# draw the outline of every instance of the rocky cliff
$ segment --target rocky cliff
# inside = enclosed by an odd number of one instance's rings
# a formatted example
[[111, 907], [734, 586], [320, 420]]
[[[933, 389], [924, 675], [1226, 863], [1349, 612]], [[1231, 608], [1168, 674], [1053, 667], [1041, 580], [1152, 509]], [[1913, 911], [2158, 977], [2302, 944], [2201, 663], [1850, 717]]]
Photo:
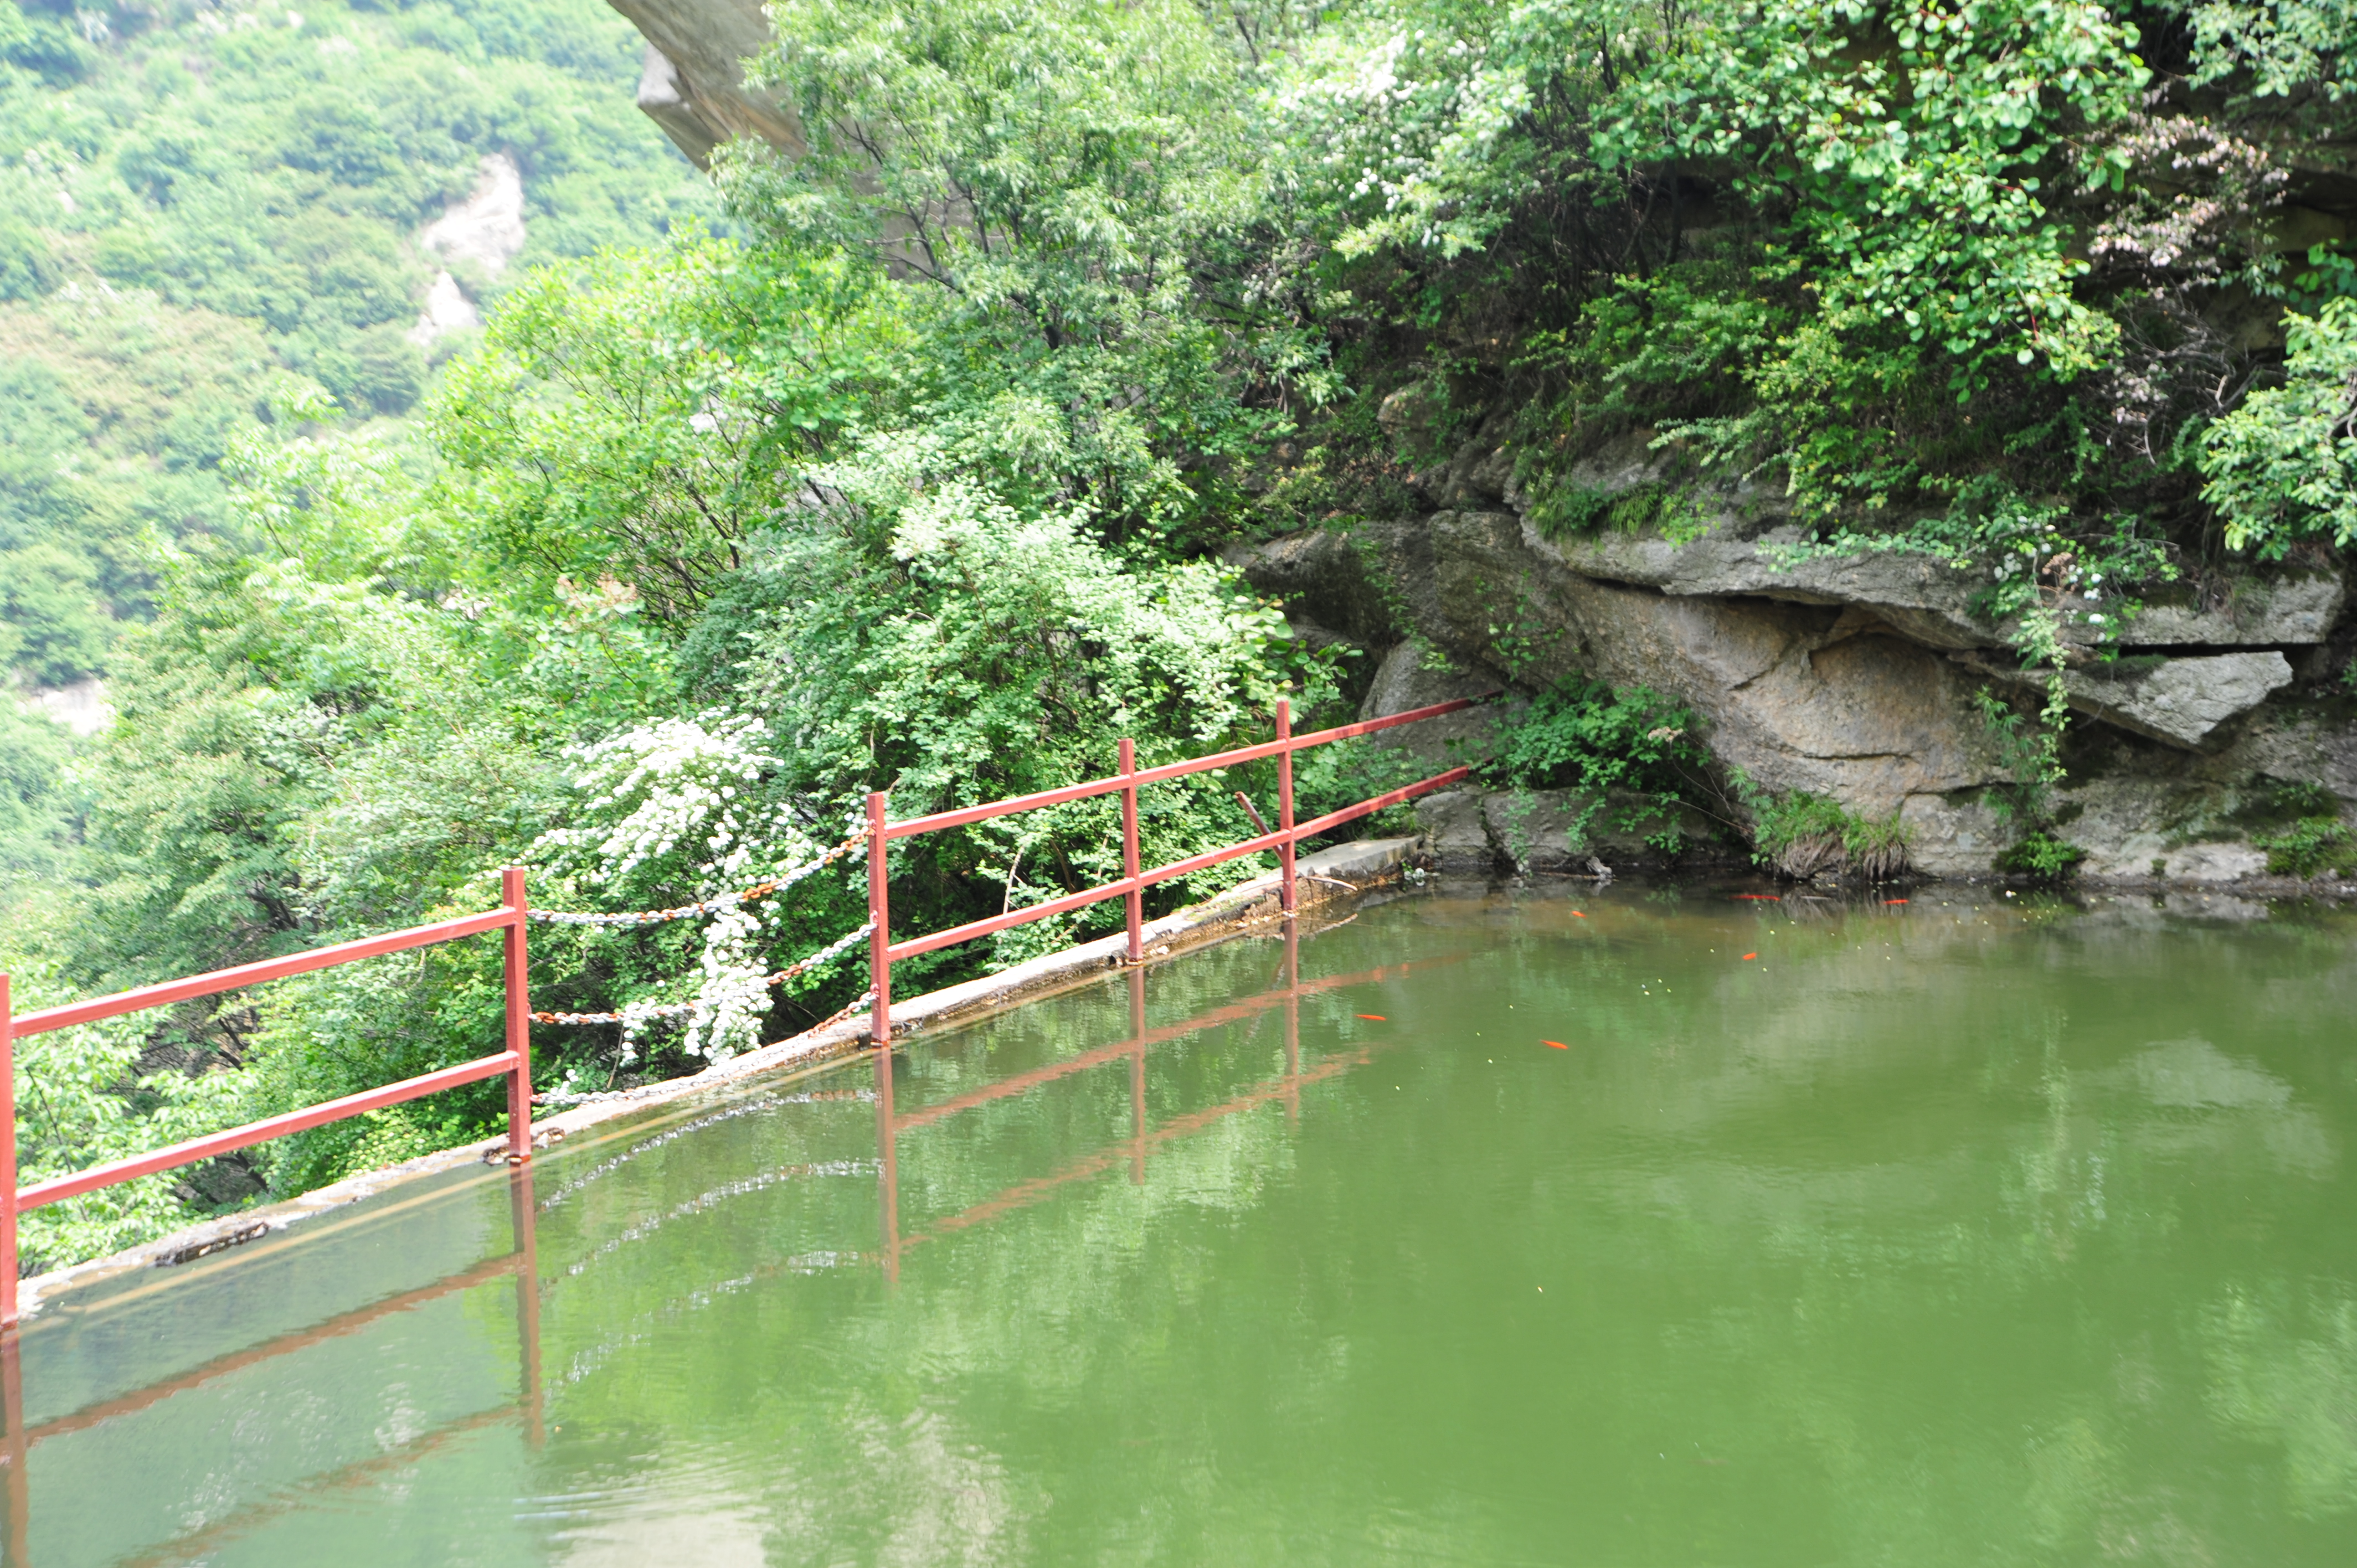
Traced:
[[657, 122], [691, 160], [705, 168], [717, 145], [737, 136], [758, 138], [791, 153], [804, 146], [794, 113], [771, 93], [745, 84], [743, 62], [767, 46], [771, 33], [761, 0], [608, 0], [647, 39], [637, 98], [638, 107]]
[[[1431, 510], [1417, 517], [1293, 534], [1230, 552], [1254, 586], [1284, 598], [1299, 631], [1359, 644], [1380, 667], [1364, 704], [1370, 716], [1501, 683], [1526, 693], [1577, 673], [1674, 693], [1707, 719], [1711, 751], [1771, 790], [1805, 790], [1907, 826], [1917, 868], [1943, 875], [1985, 875], [2013, 835], [1991, 799], [2013, 776], [1975, 693], [2025, 683], [2001, 626], [1974, 612], [1979, 581], [1922, 555], [1792, 556], [1799, 532], [1773, 496], [1731, 489], [1695, 495], [1697, 516], [1674, 538], [1603, 527], [1551, 540], [1524, 514], [1505, 453], [1475, 443], [1414, 481]], [[2262, 874], [2266, 857], [2248, 843], [2251, 814], [2288, 784], [2322, 786], [2348, 810], [2357, 806], [2357, 700], [2328, 680], [2354, 630], [2339, 564], [2209, 582], [2136, 615], [2118, 639], [2120, 657], [2081, 663], [2068, 676], [2073, 724], [2056, 832], [2087, 852], [2083, 874], [2116, 879], [2231, 880]], [[1585, 863], [1586, 850], [1552, 830], [1563, 803], [1463, 796], [1438, 798], [1424, 813], [1446, 860]], [[1574, 478], [1608, 498], [1663, 480], [1644, 432], [1599, 451]]]
[[[1794, 557], [1800, 534], [1774, 496], [1739, 486], [1689, 497], [1699, 514], [1674, 536], [1609, 527], [1551, 538], [1526, 515], [1505, 452], [1478, 440], [1415, 478], [1423, 516], [1295, 534], [1238, 549], [1230, 557], [1257, 588], [1284, 597], [1301, 634], [1357, 644], [1376, 671], [1365, 705], [1372, 715], [1503, 683], [1526, 694], [1575, 673], [1675, 694], [1707, 718], [1712, 752], [1770, 790], [1803, 790], [1908, 828], [1914, 866], [1941, 875], [1983, 875], [2015, 835], [1995, 801], [2014, 775], [1976, 696], [1988, 689], [2037, 693], [2007, 644], [2009, 628], [1975, 613], [1978, 578], [1913, 553]], [[2074, 725], [2057, 831], [2085, 852], [2084, 875], [2115, 879], [2233, 880], [2259, 875], [2266, 857], [2248, 842], [2254, 815], [2287, 784], [2319, 788], [2357, 816], [2357, 696], [2331, 681], [2357, 635], [2341, 564], [2319, 559], [2302, 569], [2211, 579], [2144, 608], [2115, 640], [2118, 657], [2083, 661], [2067, 676]], [[610, 0], [649, 40], [638, 102], [699, 166], [727, 138], [755, 136], [792, 153], [804, 145], [791, 108], [744, 82], [743, 61], [770, 41], [760, 0]], [[1585, 842], [1569, 802], [1463, 792], [1429, 801], [1424, 816], [1448, 860], [1578, 865], [1598, 850], [1637, 860], [1654, 853], [1638, 843]], [[1645, 431], [1598, 449], [1571, 478], [1607, 499], [1664, 482]], [[1492, 720], [1469, 717], [1413, 744], [1438, 757], [1485, 746]], [[1727, 834], [1699, 820], [1687, 838], [1694, 854], [1735, 854]], [[1386, 406], [1392, 434], [1413, 409]]]

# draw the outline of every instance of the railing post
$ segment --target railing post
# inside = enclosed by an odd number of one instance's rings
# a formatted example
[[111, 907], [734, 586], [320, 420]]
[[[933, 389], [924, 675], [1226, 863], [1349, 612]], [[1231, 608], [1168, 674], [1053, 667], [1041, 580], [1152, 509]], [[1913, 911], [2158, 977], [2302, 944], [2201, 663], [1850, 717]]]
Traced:
[[510, 1165], [528, 1161], [532, 1148], [532, 1086], [530, 1066], [530, 1012], [528, 975], [525, 869], [511, 865], [502, 871], [502, 897], [511, 917], [503, 933], [506, 1015], [506, 1048], [517, 1058], [508, 1074]]
[[0, 1190], [0, 1330], [16, 1322], [18, 1316], [17, 1295], [18, 1267], [17, 1208], [19, 1185], [16, 1144], [13, 1016], [9, 975], [0, 972], [0, 1181], [5, 1184]]
[[[1279, 847], [1281, 881], [1280, 905], [1283, 914], [1290, 917], [1296, 909], [1296, 845], [1290, 835], [1295, 825], [1293, 785], [1293, 751], [1289, 745], [1278, 756], [1278, 798], [1279, 831], [1288, 835]], [[1281, 742], [1291, 741], [1289, 702], [1280, 698], [1275, 705], [1275, 737]]]
[[871, 989], [871, 1040], [877, 1047], [888, 1048], [890, 1041], [890, 974], [886, 830], [888, 794], [871, 791], [867, 802]]
[[0, 1407], [5, 1407], [7, 1476], [5, 1489], [7, 1514], [5, 1555], [0, 1557], [11, 1568], [29, 1568], [29, 1487], [28, 1474], [29, 1435], [25, 1425], [19, 1335], [15, 1324], [0, 1329]]
[[898, 1284], [900, 1245], [898, 1217], [897, 1144], [898, 1127], [893, 1097], [893, 1058], [888, 1048], [877, 1051], [874, 1058], [877, 1090], [877, 1121], [879, 1158], [879, 1199], [881, 1217], [883, 1273], [888, 1287]]
[[[1125, 896], [1125, 902], [1129, 962], [1134, 965], [1143, 961], [1142, 929], [1142, 888], [1136, 885], [1141, 870], [1136, 787], [1133, 781], [1123, 789], [1122, 798], [1125, 877], [1132, 884]], [[1119, 769], [1125, 778], [1135, 774], [1134, 740], [1125, 736], [1119, 741]]]
[[536, 1207], [532, 1172], [528, 1165], [511, 1172], [511, 1235], [519, 1262], [516, 1277], [520, 1365], [520, 1398], [523, 1410], [528, 1445], [534, 1450], [544, 1447], [546, 1435], [540, 1331], [540, 1300], [536, 1257]]

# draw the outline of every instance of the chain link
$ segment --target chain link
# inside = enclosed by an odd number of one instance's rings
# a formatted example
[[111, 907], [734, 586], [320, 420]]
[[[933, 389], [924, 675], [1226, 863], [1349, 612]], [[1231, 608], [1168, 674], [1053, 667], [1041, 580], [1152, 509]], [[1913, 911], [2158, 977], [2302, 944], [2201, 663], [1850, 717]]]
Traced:
[[840, 859], [865, 850], [866, 836], [864, 829], [823, 854], [816, 860], [737, 893], [687, 906], [657, 910], [608, 914], [528, 909], [525, 917], [532, 921], [551, 924], [611, 928], [635, 928], [714, 914], [786, 889]]
[[[530, 1015], [534, 1022], [561, 1025], [641, 1022], [656, 1018], [695, 1015], [707, 1004], [692, 1001], [630, 1008], [625, 1011], [597, 1013], [570, 1013], [539, 1012]], [[873, 932], [872, 921], [855, 929], [817, 951], [764, 978], [764, 985], [774, 986], [840, 955]]]

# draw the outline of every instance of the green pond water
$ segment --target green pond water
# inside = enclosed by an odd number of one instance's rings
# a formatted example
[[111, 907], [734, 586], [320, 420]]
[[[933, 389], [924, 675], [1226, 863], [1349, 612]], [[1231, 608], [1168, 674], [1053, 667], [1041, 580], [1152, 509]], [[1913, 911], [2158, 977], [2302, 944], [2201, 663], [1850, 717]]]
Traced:
[[127, 1278], [57, 1302], [22, 1337], [28, 1462], [8, 1489], [10, 1558], [32, 1564], [1471, 1563], [1630, 1564], [2349, 1563], [2357, 1561], [2357, 920], [2225, 899], [2043, 901], [1928, 887], [1902, 905], [1741, 901], [1730, 888], [1432, 887], [1299, 940], [1245, 940], [908, 1045], [882, 1087], [871, 1057], [602, 1128], [540, 1158], [522, 1185], [494, 1170], [410, 1187], [209, 1260]]

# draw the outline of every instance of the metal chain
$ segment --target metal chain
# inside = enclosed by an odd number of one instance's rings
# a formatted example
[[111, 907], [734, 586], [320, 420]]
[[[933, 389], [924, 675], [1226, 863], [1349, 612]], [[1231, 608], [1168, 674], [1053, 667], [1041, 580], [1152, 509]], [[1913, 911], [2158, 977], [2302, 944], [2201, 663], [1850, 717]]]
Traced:
[[[633, 1090], [588, 1091], [568, 1094], [560, 1090], [542, 1092], [532, 1097], [533, 1105], [566, 1108], [581, 1104], [634, 1098], [662, 1086], [649, 1083]], [[815, 1034], [837, 1024], [872, 1003], [876, 994], [872, 989], [863, 993], [835, 1013], [801, 1031], [802, 1036]], [[869, 1091], [827, 1091], [789, 1098], [792, 1101], [837, 1099], [854, 1092], [873, 1099]], [[577, 1180], [541, 1205], [544, 1212], [581, 1184]], [[756, 1106], [777, 1102], [766, 1095]], [[721, 1112], [723, 1116], [741, 1113], [741, 1110]], [[705, 1123], [689, 1123], [689, 1131]], [[677, 1136], [676, 1132], [664, 1137]]]
[[873, 988], [864, 992], [834, 1014], [803, 1030], [803, 1034], [814, 1033], [831, 1026], [872, 1004], [876, 994]]
[[[534, 1022], [562, 1025], [641, 1022], [654, 1018], [685, 1015], [698, 1013], [708, 1004], [694, 1001], [632, 1008], [626, 1012], [580, 1013], [539, 1012], [530, 1015]], [[866, 939], [874, 929], [872, 921], [855, 929], [817, 951], [764, 978], [764, 985], [775, 986], [832, 959]]]
[[713, 914], [784, 890], [847, 855], [864, 851], [867, 837], [864, 829], [821, 855], [817, 860], [733, 894], [691, 905], [658, 910], [607, 914], [528, 909], [525, 917], [532, 921], [553, 924], [613, 928], [640, 927]]

